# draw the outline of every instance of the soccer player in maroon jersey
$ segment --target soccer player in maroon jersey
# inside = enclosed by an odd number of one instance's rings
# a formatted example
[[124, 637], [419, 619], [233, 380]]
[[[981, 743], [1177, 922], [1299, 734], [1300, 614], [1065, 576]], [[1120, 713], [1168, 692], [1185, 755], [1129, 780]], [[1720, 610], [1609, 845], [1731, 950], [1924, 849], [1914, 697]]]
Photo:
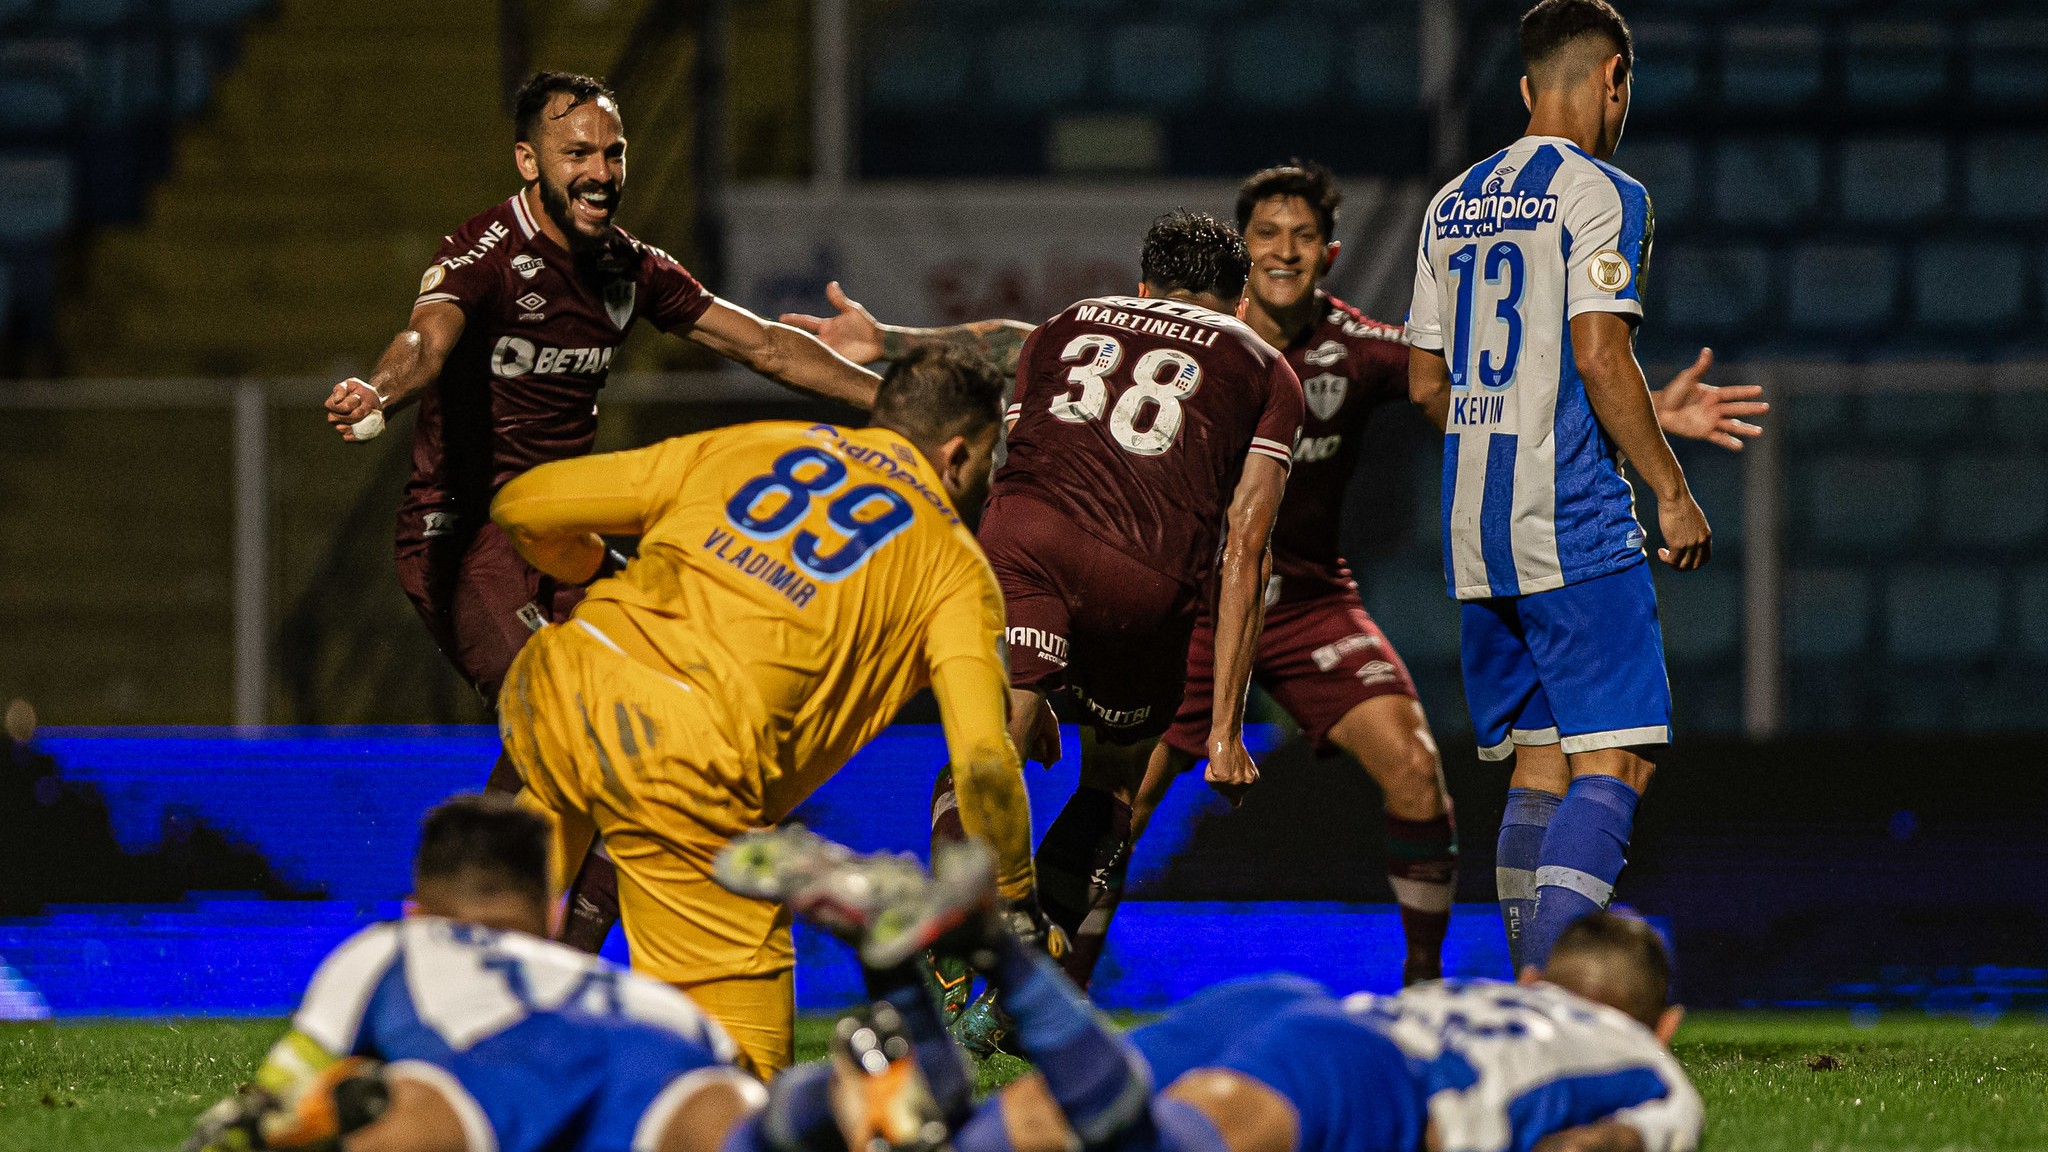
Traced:
[[[1265, 340], [1282, 350], [1303, 381], [1308, 411], [1273, 540], [1274, 576], [1255, 661], [1255, 679], [1296, 719], [1317, 751], [1340, 748], [1361, 763], [1383, 790], [1390, 851], [1390, 880], [1401, 906], [1408, 947], [1403, 977], [1418, 980], [1438, 973], [1455, 866], [1455, 837], [1434, 739], [1402, 660], [1363, 608], [1338, 544], [1339, 512], [1365, 425], [1381, 404], [1407, 397], [1407, 351], [1400, 327], [1372, 320], [1319, 287], [1341, 247], [1332, 239], [1340, 196], [1333, 177], [1321, 165], [1294, 163], [1254, 174], [1239, 192], [1238, 215], [1253, 262], [1244, 318]], [[893, 359], [922, 344], [942, 342], [982, 348], [998, 359], [1013, 358], [1032, 328], [1006, 319], [924, 330], [879, 324], [834, 283], [827, 293], [840, 314], [830, 318], [785, 315], [856, 360]], [[1715, 387], [1702, 380], [1712, 354], [1705, 350], [1655, 398], [1665, 431], [1737, 450], [1760, 430], [1740, 418], [1766, 411], [1756, 386]], [[1187, 694], [1176, 722], [1160, 743], [1130, 817], [1133, 843], [1172, 779], [1200, 759], [1212, 692], [1206, 677], [1213, 632], [1205, 619], [1190, 645]], [[1119, 897], [1124, 853], [1099, 871], [1096, 904], [1107, 913]]]
[[[794, 327], [768, 322], [711, 294], [668, 254], [633, 237], [614, 223], [625, 183], [627, 142], [615, 98], [596, 77], [541, 71], [516, 97], [514, 161], [525, 186], [448, 235], [424, 275], [407, 325], [385, 350], [370, 378], [339, 382], [326, 402], [327, 420], [351, 443], [377, 434], [387, 412], [417, 401], [411, 473], [398, 514], [396, 554], [400, 582], [441, 651], [491, 704], [512, 660], [533, 630], [568, 617], [583, 589], [559, 584], [528, 566], [488, 515], [497, 488], [537, 464], [587, 454], [596, 435], [596, 399], [616, 350], [637, 317], [801, 390], [866, 409], [880, 379]], [[594, 953], [617, 917], [608, 861], [594, 855], [573, 894], [563, 939]], [[517, 779], [503, 760], [491, 776], [494, 790], [517, 790]]]

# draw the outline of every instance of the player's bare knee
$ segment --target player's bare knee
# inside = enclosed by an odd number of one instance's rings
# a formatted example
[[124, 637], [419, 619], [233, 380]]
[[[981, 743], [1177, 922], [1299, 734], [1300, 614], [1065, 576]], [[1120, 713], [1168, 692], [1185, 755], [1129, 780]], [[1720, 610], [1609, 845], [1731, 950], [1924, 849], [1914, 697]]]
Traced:
[[379, 1119], [346, 1137], [342, 1145], [346, 1152], [466, 1152], [468, 1144], [458, 1111], [439, 1087], [398, 1070], [386, 1077], [390, 1103]]
[[1608, 748], [1576, 753], [1569, 757], [1571, 776], [1605, 775], [1618, 779], [1640, 794], [1646, 789], [1655, 768], [1653, 757], [1654, 748]]
[[1163, 1096], [1189, 1105], [1206, 1117], [1216, 1128], [1229, 1152], [1295, 1152], [1299, 1136], [1299, 1118], [1292, 1104], [1272, 1088], [1240, 1073], [1221, 1069], [1197, 1069], [1183, 1075], [1164, 1091]]
[[760, 1082], [735, 1071], [718, 1070], [720, 1074], [717, 1079], [688, 1094], [663, 1128], [656, 1146], [659, 1152], [718, 1152], [732, 1128], [762, 1108], [767, 1102], [767, 1090]]

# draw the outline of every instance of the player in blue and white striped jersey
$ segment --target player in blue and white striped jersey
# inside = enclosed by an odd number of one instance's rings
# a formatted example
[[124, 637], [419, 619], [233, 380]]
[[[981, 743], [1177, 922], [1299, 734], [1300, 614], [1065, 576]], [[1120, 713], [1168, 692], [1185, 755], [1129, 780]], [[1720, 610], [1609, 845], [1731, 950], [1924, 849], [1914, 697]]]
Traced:
[[1633, 345], [1654, 223], [1643, 187], [1610, 163], [1628, 113], [1633, 54], [1628, 26], [1605, 0], [1541, 0], [1522, 21], [1523, 93], [1532, 113], [1527, 135], [1453, 179], [1431, 202], [1422, 229], [1409, 322], [1411, 396], [1444, 431], [1443, 541], [1451, 594], [1462, 602], [1462, 654], [1467, 697], [1484, 759], [1516, 758], [1497, 857], [1497, 883], [1517, 968], [1540, 964], [1565, 925], [1608, 904], [1656, 751], [1670, 742], [1671, 704], [1652, 580], [1622, 461], [1628, 461], [1657, 497], [1662, 560], [1683, 571], [1708, 560], [1712, 533], [1661, 430]]

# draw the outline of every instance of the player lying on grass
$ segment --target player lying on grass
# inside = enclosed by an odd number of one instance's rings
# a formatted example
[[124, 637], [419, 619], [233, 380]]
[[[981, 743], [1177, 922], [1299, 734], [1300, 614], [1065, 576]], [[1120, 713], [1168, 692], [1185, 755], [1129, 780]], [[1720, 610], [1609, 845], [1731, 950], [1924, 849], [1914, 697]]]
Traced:
[[735, 1042], [683, 993], [547, 939], [550, 830], [542, 818], [501, 795], [459, 796], [428, 813], [416, 862], [414, 910], [406, 920], [368, 927], [339, 946], [318, 969], [287, 1035], [274, 1046], [253, 1085], [202, 1115], [185, 1152], [236, 1152], [261, 1148], [367, 1152], [834, 1152], [841, 1148], [826, 1100], [832, 1077], [823, 1064], [792, 1069], [768, 1087], [735, 1065]]
[[599, 835], [617, 867], [623, 918], [635, 970], [685, 989], [738, 1040], [748, 1065], [764, 1075], [792, 1061], [795, 963], [787, 916], [773, 903], [736, 898], [710, 880], [710, 860], [733, 835], [778, 822], [887, 725], [914, 694], [930, 685], [939, 706], [968, 831], [998, 846], [1004, 896], [1020, 917], [1037, 917], [1028, 797], [1007, 725], [1002, 596], [970, 529], [987, 490], [1003, 383], [984, 359], [945, 349], [893, 364], [877, 395], [872, 425], [858, 430], [797, 422], [759, 423], [673, 439], [646, 449], [543, 464], [506, 484], [492, 509], [495, 520], [536, 568], [567, 581], [588, 581], [607, 555], [600, 533], [640, 537], [639, 555], [617, 576], [594, 583], [568, 623], [542, 628], [514, 661], [499, 707], [503, 742], [531, 800], [557, 821], [560, 863], [576, 862]]
[[[1523, 982], [1428, 982], [1391, 996], [1360, 994], [1338, 1000], [1307, 980], [1278, 977], [1220, 985], [1189, 999], [1158, 1021], [1122, 1038], [1050, 960], [1012, 937], [993, 916], [987, 851], [970, 843], [937, 855], [937, 876], [919, 886], [904, 879], [916, 866], [902, 857], [857, 857], [797, 828], [742, 838], [720, 864], [722, 881], [788, 901], [800, 914], [857, 943], [874, 983], [884, 985], [919, 943], [971, 952], [1016, 1021], [1018, 1046], [1038, 1069], [971, 1112], [958, 1102], [958, 1054], [944, 1044], [935, 1006], [892, 994], [884, 1018], [905, 1030], [903, 1050], [933, 1082], [930, 1097], [958, 1152], [1064, 1152], [1079, 1147], [1139, 1152], [1682, 1152], [1696, 1147], [1703, 1116], [1701, 1100], [1667, 1047], [1683, 1012], [1667, 1002], [1670, 964], [1661, 942], [1642, 922], [1600, 912], [1576, 923], [1559, 938], [1547, 969], [1526, 971]], [[842, 1131], [916, 1136], [926, 1095], [876, 1060], [862, 1089], [841, 1092]], [[855, 1067], [842, 1063], [841, 1078], [861, 1079]], [[914, 990], [914, 975], [893, 982]]]

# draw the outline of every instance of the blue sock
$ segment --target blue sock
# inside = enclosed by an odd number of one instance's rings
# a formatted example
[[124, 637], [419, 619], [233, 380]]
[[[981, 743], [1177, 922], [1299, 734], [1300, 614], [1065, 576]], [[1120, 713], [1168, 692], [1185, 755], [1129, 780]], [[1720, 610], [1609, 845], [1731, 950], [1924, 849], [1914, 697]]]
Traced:
[[1536, 911], [1536, 873], [1541, 857], [1546, 831], [1563, 798], [1549, 792], [1530, 788], [1510, 788], [1497, 842], [1496, 871], [1497, 896], [1502, 912], [1514, 974], [1518, 975], [1526, 962], [1523, 941]]
[[1545, 835], [1537, 877], [1538, 898], [1534, 920], [1524, 939], [1525, 961], [1542, 966], [1556, 940], [1570, 923], [1608, 906], [1614, 884], [1626, 864], [1625, 853], [1639, 796], [1630, 786], [1614, 776], [1593, 775], [1574, 778]]
[[915, 960], [887, 970], [866, 969], [865, 974], [869, 999], [888, 1002], [902, 1017], [918, 1065], [949, 1129], [966, 1121], [974, 1106], [974, 1081], [965, 1060], [946, 1029], [945, 1022], [926, 987]]
[[778, 1075], [770, 1087], [768, 1104], [759, 1112], [733, 1128], [722, 1143], [721, 1152], [844, 1152], [844, 1140], [831, 1110], [830, 1093], [832, 1074], [830, 1063], [816, 1062], [796, 1066]]
[[1015, 1019], [1014, 1037], [1022, 1053], [1036, 1066], [1075, 1133], [1090, 1147], [1101, 1145], [1142, 1117], [1152, 1090], [1149, 1069], [1141, 1057], [1104, 1020], [1053, 959], [1007, 935], [993, 947], [998, 961], [987, 975], [999, 994], [999, 1003]]

